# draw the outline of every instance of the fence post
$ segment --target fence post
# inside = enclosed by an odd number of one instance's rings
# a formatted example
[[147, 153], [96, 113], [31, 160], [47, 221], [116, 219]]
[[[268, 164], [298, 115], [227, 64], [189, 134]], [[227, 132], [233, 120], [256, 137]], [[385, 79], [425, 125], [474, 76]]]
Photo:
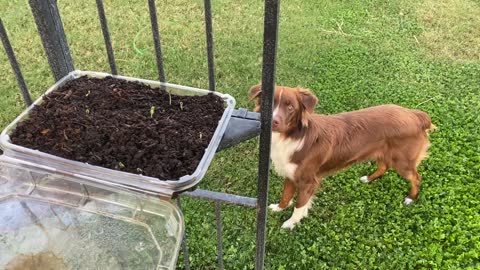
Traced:
[[7, 33], [1, 18], [0, 19], [0, 38], [2, 42], [7, 55], [9, 59], [10, 63], [15, 75], [21, 91], [22, 96], [28, 108], [32, 104], [32, 100], [30, 96], [29, 92], [17, 61], [11, 45], [9, 41]]
[[152, 32], [154, 44], [156, 55], [157, 68], [160, 82], [166, 82], [163, 61], [163, 57], [161, 48], [160, 35], [158, 28], [158, 22], [157, 18], [155, 0], [148, 0], [150, 16]]
[[[185, 231], [182, 237], [182, 249], [184, 257], [185, 270], [190, 270], [190, 264], [188, 251], [187, 240], [186, 232], [186, 228], [185, 227]], [[176, 201], [177, 201], [177, 205], [182, 213], [182, 208], [180, 196], [179, 196]]]
[[59, 13], [56, 0], [28, 0], [45, 50], [53, 75], [56, 81], [59, 80], [70, 72], [74, 70], [74, 66], [65, 34]]
[[214, 55], [213, 32], [212, 22], [211, 1], [209, 0], [204, 0], [205, 18], [205, 27], [207, 46], [207, 53], [209, 81], [209, 88], [211, 91], [215, 91], [215, 74]]
[[217, 249], [218, 269], [220, 270], [224, 270], [223, 259], [223, 244], [222, 225], [221, 206], [221, 202], [215, 202], [215, 213], [216, 217], [217, 235]]
[[262, 82], [262, 89], [261, 102], [262, 106], [261, 119], [261, 124], [260, 145], [259, 149], [260, 153], [258, 168], [258, 201], [256, 247], [256, 252], [255, 269], [259, 270], [264, 268], [265, 246], [265, 237], [267, 214], [268, 180], [269, 182], [269, 165], [271, 142], [271, 127], [273, 103], [273, 98], [275, 83], [276, 61], [278, 41], [278, 22], [280, 0], [265, 0], [264, 34], [263, 51]]
[[96, 0], [98, 13], [103, 34], [109, 63], [111, 70], [112, 75], [117, 75], [118, 73], [115, 61], [114, 53], [113, 50], [110, 37], [110, 33], [109, 33], [107, 21], [103, 4], [103, 0]]

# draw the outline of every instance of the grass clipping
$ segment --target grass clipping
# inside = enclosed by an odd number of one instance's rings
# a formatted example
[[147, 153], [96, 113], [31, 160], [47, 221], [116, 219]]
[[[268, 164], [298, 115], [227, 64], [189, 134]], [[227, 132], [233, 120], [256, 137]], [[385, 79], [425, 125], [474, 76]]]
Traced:
[[420, 44], [426, 48], [428, 53], [431, 57], [465, 62], [476, 61], [480, 60], [480, 3], [475, 2], [468, 0], [427, 0], [423, 1], [419, 1], [417, 5], [417, 12], [419, 17], [423, 23], [424, 30], [419, 40]]

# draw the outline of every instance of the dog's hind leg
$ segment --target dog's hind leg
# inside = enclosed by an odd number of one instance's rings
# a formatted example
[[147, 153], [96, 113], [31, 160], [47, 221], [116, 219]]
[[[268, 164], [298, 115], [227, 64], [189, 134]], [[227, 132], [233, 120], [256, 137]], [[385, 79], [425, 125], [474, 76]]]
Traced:
[[273, 204], [269, 205], [269, 207], [272, 211], [277, 212], [281, 211], [286, 208], [290, 206], [292, 203], [293, 197], [296, 191], [296, 189], [295, 185], [289, 178], [285, 178], [283, 192], [281, 201], [277, 204]]
[[404, 155], [404, 159], [398, 159], [393, 165], [393, 167], [397, 172], [400, 175], [411, 183], [411, 187], [408, 195], [404, 201], [405, 206], [410, 204], [417, 199], [419, 193], [421, 181], [421, 177], [416, 168], [415, 159], [407, 160]]
[[388, 170], [388, 166], [383, 160], [379, 159], [377, 161], [377, 169], [372, 175], [368, 176], [364, 176], [360, 178], [361, 181], [365, 183], [367, 183], [371, 182], [381, 176]]
[[420, 189], [421, 181], [421, 177], [419, 173], [418, 173], [416, 169], [412, 169], [408, 170], [402, 170], [398, 171], [398, 173], [411, 182], [411, 187], [408, 195], [405, 199], [403, 204], [408, 205], [410, 204], [418, 198], [418, 196]]
[[422, 136], [417, 137], [408, 142], [405, 142], [402, 151], [397, 151], [397, 153], [393, 167], [401, 176], [410, 181], [411, 187], [408, 195], [405, 199], [404, 202], [405, 206], [410, 204], [417, 199], [420, 191], [420, 187], [422, 178], [421, 177], [417, 170], [417, 168], [422, 160], [427, 156], [427, 151], [429, 144], [428, 140], [426, 136], [422, 134]]

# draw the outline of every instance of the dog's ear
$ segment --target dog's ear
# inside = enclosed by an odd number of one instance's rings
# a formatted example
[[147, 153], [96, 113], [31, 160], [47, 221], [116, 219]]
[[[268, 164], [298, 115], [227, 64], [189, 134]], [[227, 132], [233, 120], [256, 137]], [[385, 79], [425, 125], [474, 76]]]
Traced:
[[250, 100], [252, 100], [256, 98], [260, 95], [262, 91], [261, 88], [261, 84], [256, 84], [258, 85], [255, 85], [250, 88], [250, 92], [249, 96]]
[[305, 110], [309, 113], [313, 113], [316, 106], [318, 102], [318, 98], [308, 89], [305, 89], [298, 87], [297, 88], [299, 92], [299, 100], [301, 104], [302, 104]]
[[317, 105], [318, 101], [318, 99], [310, 90], [297, 87], [299, 95], [299, 100], [304, 109], [301, 113], [301, 120], [302, 126], [307, 127], [308, 127], [309, 118], [309, 114], [313, 113], [316, 105]]

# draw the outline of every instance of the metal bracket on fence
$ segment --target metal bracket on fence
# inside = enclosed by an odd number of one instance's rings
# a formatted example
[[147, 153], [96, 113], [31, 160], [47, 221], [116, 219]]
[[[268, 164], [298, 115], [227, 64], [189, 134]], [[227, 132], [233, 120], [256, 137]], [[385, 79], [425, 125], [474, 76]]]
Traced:
[[234, 110], [225, 132], [223, 136], [217, 151], [220, 151], [226, 149], [253, 138], [259, 135], [261, 130], [260, 119], [260, 115], [259, 113], [247, 111], [246, 109], [241, 108], [237, 110]]

